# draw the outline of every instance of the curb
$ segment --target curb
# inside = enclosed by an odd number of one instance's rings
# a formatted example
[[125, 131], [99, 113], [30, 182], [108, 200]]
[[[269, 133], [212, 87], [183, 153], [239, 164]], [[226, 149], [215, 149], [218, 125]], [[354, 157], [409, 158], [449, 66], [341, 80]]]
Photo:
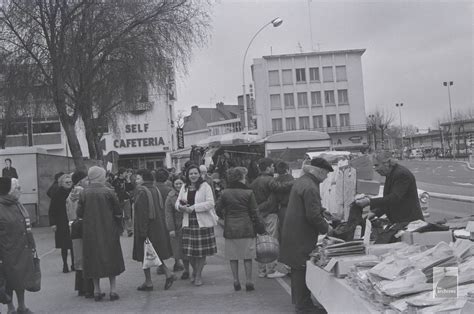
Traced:
[[459, 195], [453, 195], [440, 193], [432, 192], [428, 192], [430, 196], [430, 197], [448, 200], [459, 201], [463, 202], [474, 203], [474, 197]]

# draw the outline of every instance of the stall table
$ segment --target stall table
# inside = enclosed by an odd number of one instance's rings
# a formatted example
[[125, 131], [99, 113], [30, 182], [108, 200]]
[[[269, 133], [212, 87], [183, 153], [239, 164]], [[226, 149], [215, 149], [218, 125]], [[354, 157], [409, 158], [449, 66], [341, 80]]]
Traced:
[[333, 273], [330, 273], [315, 265], [311, 261], [307, 261], [306, 280], [307, 286], [314, 296], [324, 307], [328, 313], [380, 313], [370, 303], [365, 300], [343, 279], [336, 278]]

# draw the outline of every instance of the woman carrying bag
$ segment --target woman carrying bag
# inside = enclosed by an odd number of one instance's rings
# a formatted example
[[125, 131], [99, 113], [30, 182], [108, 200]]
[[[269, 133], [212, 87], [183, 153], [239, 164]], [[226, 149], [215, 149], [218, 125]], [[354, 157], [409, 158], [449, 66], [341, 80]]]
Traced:
[[[146, 169], [139, 169], [136, 175], [136, 188], [134, 200], [134, 236], [133, 259], [140, 262], [144, 262], [144, 241], [148, 238], [161, 261], [164, 261], [172, 256], [172, 250], [168, 231], [166, 227], [164, 213], [164, 200], [158, 189], [153, 183], [154, 179], [152, 173]], [[151, 275], [150, 268], [144, 268], [145, 282], [136, 289], [140, 291], [153, 291], [153, 286]], [[163, 262], [162, 267], [166, 277], [164, 289], [167, 290], [171, 287], [176, 277]]]
[[228, 187], [223, 192], [219, 200], [216, 205], [216, 209], [219, 216], [224, 219], [225, 258], [229, 260], [234, 281], [234, 287], [235, 291], [241, 290], [238, 268], [238, 264], [239, 260], [243, 260], [246, 278], [246, 291], [252, 291], [255, 289], [252, 279], [252, 259], [256, 258], [256, 234], [265, 232], [263, 225], [259, 221], [257, 214], [257, 205], [253, 191], [246, 184], [247, 169], [243, 167], [236, 167], [228, 170], [227, 175]]
[[[35, 274], [34, 253], [36, 249], [29, 218], [28, 212], [18, 200], [21, 194], [21, 187], [17, 179], [1, 177], [0, 180], [0, 258], [2, 265], [5, 283], [5, 290], [9, 300], [7, 313], [33, 313], [25, 306], [25, 290], [31, 290], [31, 284]], [[18, 305], [16, 311], [13, 302], [13, 291], [15, 291], [17, 297]]]

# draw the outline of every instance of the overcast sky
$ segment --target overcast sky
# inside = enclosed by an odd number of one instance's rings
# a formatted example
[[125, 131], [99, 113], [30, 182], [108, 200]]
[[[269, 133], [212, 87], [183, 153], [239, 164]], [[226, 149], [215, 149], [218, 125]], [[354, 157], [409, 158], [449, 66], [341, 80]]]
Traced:
[[[322, 1], [314, 0], [310, 2], [314, 50], [330, 50], [366, 48], [366, 53], [362, 57], [363, 78], [366, 110], [368, 114], [377, 108], [393, 114], [397, 124], [400, 118], [395, 103], [403, 102], [402, 116], [403, 124], [412, 124], [422, 128], [429, 128], [438, 119], [449, 114], [448, 91], [441, 83], [447, 80], [454, 81], [451, 91], [453, 111], [466, 110], [474, 107], [473, 96], [473, 59], [474, 41], [473, 37], [474, 7], [471, 1], [450, 0], [444, 1], [426, 0], [422, 1], [380, 0], [368, 1], [340, 0]], [[278, 16], [285, 21], [279, 28], [268, 27], [254, 40], [246, 59], [246, 83], [250, 83], [250, 66], [253, 59], [265, 55], [294, 53], [311, 51], [310, 28], [307, 0], [220, 0], [213, 7], [211, 37], [207, 47], [195, 50], [187, 76], [178, 75], [178, 99], [175, 109], [190, 111], [190, 106], [213, 107], [219, 100], [227, 104], [236, 104], [237, 95], [242, 94], [242, 60], [245, 49], [253, 35], [266, 23]]]

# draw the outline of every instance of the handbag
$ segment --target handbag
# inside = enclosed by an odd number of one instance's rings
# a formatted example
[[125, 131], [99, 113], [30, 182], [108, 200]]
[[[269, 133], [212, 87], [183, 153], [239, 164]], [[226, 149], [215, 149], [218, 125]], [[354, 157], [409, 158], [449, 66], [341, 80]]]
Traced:
[[33, 259], [33, 272], [31, 276], [27, 282], [26, 285], [25, 289], [30, 292], [36, 292], [40, 291], [41, 287], [41, 277], [40, 260], [38, 256], [36, 249], [34, 252]]
[[148, 237], [147, 237], [144, 242], [144, 253], [143, 264], [142, 269], [148, 269], [155, 266], [159, 266], [163, 264], [162, 263], [153, 246], [151, 242]]

